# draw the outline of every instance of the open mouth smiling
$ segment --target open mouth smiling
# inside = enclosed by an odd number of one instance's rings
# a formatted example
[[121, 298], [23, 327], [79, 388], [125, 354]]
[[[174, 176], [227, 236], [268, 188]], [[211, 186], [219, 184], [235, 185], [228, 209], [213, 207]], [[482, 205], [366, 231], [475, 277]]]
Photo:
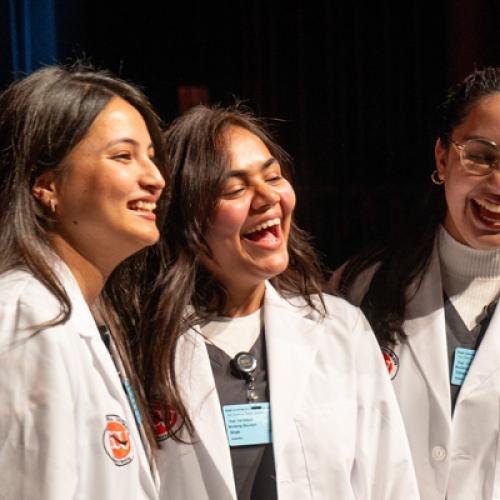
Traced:
[[480, 199], [473, 199], [472, 202], [473, 209], [476, 216], [482, 222], [487, 225], [491, 227], [500, 228], [500, 202], [496, 203], [490, 200]]
[[248, 240], [255, 242], [279, 242], [281, 235], [281, 230], [280, 225], [281, 221], [280, 218], [275, 218], [266, 221], [253, 227], [242, 235], [242, 238]]
[[128, 203], [127, 206], [130, 210], [151, 214], [152, 214], [156, 207], [157, 206], [155, 202], [146, 201], [142, 200], [135, 200]]

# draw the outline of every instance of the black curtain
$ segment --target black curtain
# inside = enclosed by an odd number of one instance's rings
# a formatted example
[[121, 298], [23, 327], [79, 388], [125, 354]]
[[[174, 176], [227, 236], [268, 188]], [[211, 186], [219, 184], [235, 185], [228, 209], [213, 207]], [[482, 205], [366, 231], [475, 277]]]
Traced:
[[421, 198], [433, 169], [434, 111], [449, 84], [482, 64], [500, 64], [498, 29], [500, 25], [499, 8], [495, 0], [448, 0], [430, 5], [416, 0], [401, 2], [345, 2], [294, 0], [283, 2], [256, 0], [224, 2], [191, 1], [158, 3], [147, 0], [135, 3], [133, 9], [116, 0], [56, 0], [60, 60], [81, 55], [142, 85], [167, 123], [178, 114], [178, 86], [201, 86], [207, 89], [211, 102], [227, 104], [242, 99], [261, 116], [279, 118], [272, 123], [279, 141], [294, 157], [298, 198], [297, 217], [300, 224], [311, 232], [327, 263], [334, 268], [369, 240], [386, 236], [409, 212]]

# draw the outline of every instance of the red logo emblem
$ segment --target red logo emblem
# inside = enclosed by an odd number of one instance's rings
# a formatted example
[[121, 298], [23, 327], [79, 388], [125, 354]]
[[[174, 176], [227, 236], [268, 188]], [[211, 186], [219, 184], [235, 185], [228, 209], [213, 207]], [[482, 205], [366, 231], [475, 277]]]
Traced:
[[106, 427], [103, 434], [103, 444], [107, 454], [117, 466], [122, 466], [131, 462], [133, 458], [133, 450], [129, 431], [125, 420], [116, 415], [106, 415]]
[[155, 401], [152, 406], [152, 415], [154, 424], [154, 428], [156, 436], [157, 441], [163, 441], [167, 439], [171, 436], [173, 429], [177, 422], [177, 416], [176, 411], [170, 408], [164, 408], [159, 401]]
[[395, 352], [388, 348], [383, 346], [382, 350], [383, 356], [389, 376], [393, 380], [396, 376], [399, 370], [399, 359]]

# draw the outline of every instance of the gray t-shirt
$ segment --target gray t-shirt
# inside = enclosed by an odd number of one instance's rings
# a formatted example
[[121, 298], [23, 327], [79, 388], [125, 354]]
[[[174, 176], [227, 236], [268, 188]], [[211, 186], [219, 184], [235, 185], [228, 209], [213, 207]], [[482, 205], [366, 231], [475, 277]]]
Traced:
[[[277, 499], [273, 449], [272, 443], [265, 445], [255, 445], [231, 447], [230, 451], [237, 493], [239, 500], [273, 500]], [[247, 404], [247, 381], [238, 378], [231, 373], [230, 364], [231, 358], [223, 351], [207, 341], [206, 345], [221, 406], [233, 404]], [[269, 401], [269, 396], [265, 342], [265, 337], [262, 332], [250, 351], [257, 359], [257, 368], [255, 374], [255, 389], [260, 401]]]

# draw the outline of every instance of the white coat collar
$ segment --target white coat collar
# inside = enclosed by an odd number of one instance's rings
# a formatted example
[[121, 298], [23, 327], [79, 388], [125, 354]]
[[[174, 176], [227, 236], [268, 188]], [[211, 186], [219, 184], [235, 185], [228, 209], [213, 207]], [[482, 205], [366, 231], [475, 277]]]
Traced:
[[408, 337], [406, 341], [409, 345], [427, 383], [439, 404], [441, 410], [448, 420], [451, 419], [451, 404], [448, 357], [445, 320], [443, 304], [443, 295], [438, 251], [435, 247], [427, 270], [418, 289], [408, 304], [404, 329]]
[[[408, 305], [404, 329], [408, 336], [407, 341], [414, 355], [431, 390], [434, 394], [444, 414], [450, 419], [451, 413], [450, 378], [442, 284], [438, 252], [435, 248], [427, 271], [424, 276], [420, 287]], [[500, 337], [497, 333], [500, 329], [500, 307], [497, 307], [480, 347], [472, 364], [459, 394], [456, 405], [467, 398], [470, 394], [494, 372], [500, 369]]]
[[308, 382], [310, 372], [312, 371], [321, 331], [320, 321], [311, 319], [309, 315], [310, 310], [308, 306], [299, 307], [292, 305], [277, 293], [278, 292], [267, 282], [264, 304], [264, 317], [271, 402], [273, 437], [273, 444], [275, 456], [279, 456], [284, 447], [289, 433], [294, 425], [293, 420], [295, 409], [301, 401]]
[[[264, 318], [271, 403], [274, 454], [277, 458], [286, 444], [288, 433], [293, 429], [293, 418], [296, 406], [300, 403], [307, 384], [309, 373], [313, 368], [321, 329], [318, 322], [307, 317], [310, 308], [293, 306], [278, 294], [278, 292], [267, 282], [264, 303]], [[231, 495], [236, 498], [234, 480], [229, 447], [220, 443], [228, 443], [214, 379], [204, 341], [198, 330], [194, 329], [186, 333], [180, 340], [177, 361], [177, 368], [182, 394], [189, 410], [196, 433], [194, 440], [200, 439]]]
[[211, 461], [220, 475], [209, 479], [211, 483], [223, 483], [222, 489], [227, 491], [231, 498], [237, 499], [229, 447], [224, 445], [227, 441], [224, 424], [221, 414], [220, 400], [216, 391], [215, 382], [204, 340], [198, 329], [194, 328], [185, 333], [180, 339], [177, 347], [176, 370], [182, 397], [191, 419], [195, 432], [194, 437], [182, 436], [188, 441], [201, 442], [208, 456], [204, 458]]
[[[129, 422], [130, 430], [135, 426], [134, 418], [130, 408], [130, 404], [127, 398], [113, 360], [106, 346], [102, 340], [95, 321], [89, 307], [84, 298], [76, 279], [67, 265], [61, 258], [54, 254], [52, 260], [53, 269], [65, 290], [70, 300], [72, 308], [70, 317], [68, 321], [72, 329], [76, 331], [80, 337], [86, 340], [90, 351], [93, 356], [94, 367], [99, 371], [108, 390], [120, 403], [127, 412], [126, 418]], [[155, 467], [150, 470], [146, 452], [141, 446], [141, 438], [139, 432], [133, 431], [133, 436], [137, 454], [143, 455], [139, 461], [144, 475], [153, 479], [151, 486], [153, 492], [159, 489], [159, 478]], [[149, 447], [148, 443], [143, 443], [144, 447]]]

